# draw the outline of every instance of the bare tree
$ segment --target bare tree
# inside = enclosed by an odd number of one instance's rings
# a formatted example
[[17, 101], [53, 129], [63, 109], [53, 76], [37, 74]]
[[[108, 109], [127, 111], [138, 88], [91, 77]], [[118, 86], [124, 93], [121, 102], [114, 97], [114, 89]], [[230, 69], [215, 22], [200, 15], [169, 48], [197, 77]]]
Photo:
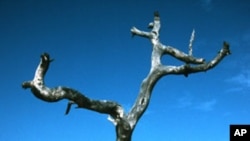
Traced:
[[[128, 113], [124, 113], [124, 108], [118, 103], [113, 101], [103, 100], [94, 100], [89, 98], [83, 94], [71, 88], [59, 86], [54, 88], [47, 87], [44, 83], [44, 78], [49, 66], [52, 61], [50, 58], [49, 54], [45, 53], [41, 55], [41, 59], [34, 76], [33, 80], [24, 82], [22, 83], [22, 87], [26, 89], [30, 88], [32, 93], [38, 98], [44, 101], [51, 102], [56, 102], [63, 99], [69, 99], [65, 114], [69, 113], [71, 105], [76, 104], [78, 108], [83, 108], [109, 115], [109, 120], [113, 122], [116, 128], [116, 141], [131, 141], [132, 134], [135, 127], [140, 118], [148, 107], [152, 92], [155, 85], [161, 77], [172, 74], [173, 75], [183, 75], [187, 77], [190, 74], [209, 70], [216, 66], [224, 57], [230, 54], [229, 44], [224, 41], [222, 49], [218, 53], [211, 61], [207, 62], [202, 58], [197, 58], [192, 55], [192, 45], [194, 38], [194, 30], [193, 30], [190, 41], [189, 48], [189, 53], [187, 54], [173, 47], [162, 44], [159, 39], [160, 23], [160, 17], [158, 12], [154, 12], [154, 21], [149, 24], [149, 28], [152, 30], [148, 32], [142, 31], [134, 27], [131, 30], [132, 35], [135, 35], [147, 38], [151, 41], [153, 48], [151, 59], [151, 68], [146, 78], [142, 81], [139, 92], [138, 96], [134, 104]], [[169, 55], [183, 62], [183, 65], [177, 66], [173, 66], [163, 65], [161, 62], [161, 57], [164, 55]]]

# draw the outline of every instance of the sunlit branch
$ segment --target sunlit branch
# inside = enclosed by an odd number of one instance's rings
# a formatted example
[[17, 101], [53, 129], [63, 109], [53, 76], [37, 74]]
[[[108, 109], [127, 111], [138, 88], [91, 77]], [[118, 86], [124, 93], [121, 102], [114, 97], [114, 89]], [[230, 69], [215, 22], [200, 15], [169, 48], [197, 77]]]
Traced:
[[[154, 87], [160, 78], [169, 75], [183, 75], [187, 77], [189, 74], [201, 72], [209, 70], [215, 67], [226, 56], [230, 54], [229, 43], [224, 42], [222, 48], [216, 56], [211, 60], [207, 62], [202, 58], [198, 57], [194, 57], [193, 52], [193, 44], [195, 35], [195, 31], [192, 32], [189, 44], [189, 50], [188, 54], [174, 47], [167, 45], [161, 44], [159, 37], [160, 33], [159, 32], [161, 27], [160, 20], [160, 16], [158, 12], [154, 12], [154, 21], [149, 23], [148, 27], [151, 31], [142, 31], [136, 28], [137, 27], [132, 27], [131, 32], [134, 37], [136, 35], [141, 37], [148, 38], [152, 43], [151, 66], [149, 73], [146, 77], [142, 82], [140, 87], [138, 96], [134, 104], [128, 113], [124, 113], [124, 110], [121, 105], [116, 102], [112, 101], [102, 100], [94, 100], [87, 97], [83, 94], [73, 89], [66, 87], [59, 86], [54, 88], [47, 87], [44, 83], [44, 78], [49, 66], [52, 61], [47, 53], [42, 54], [40, 62], [35, 73], [34, 79], [30, 81], [23, 82], [22, 87], [26, 89], [30, 88], [33, 94], [38, 98], [44, 101], [49, 102], [56, 102], [63, 99], [69, 99], [66, 110], [65, 114], [69, 114], [71, 107], [75, 104], [79, 108], [83, 108], [101, 113], [108, 114], [109, 116], [109, 120], [115, 125], [116, 129], [116, 141], [131, 141], [131, 137], [135, 127], [140, 118], [146, 110], [149, 104], [151, 97], [152, 92]], [[177, 59], [184, 63], [179, 66], [173, 66], [162, 64], [161, 59], [163, 55], [168, 55]]]
[[[147, 108], [149, 104], [150, 99], [152, 90], [153, 90], [154, 86], [160, 78], [166, 75], [172, 74], [188, 76], [190, 74], [199, 72], [206, 71], [214, 67], [226, 56], [230, 54], [229, 45], [228, 43], [224, 42], [223, 47], [215, 58], [207, 63], [206, 64], [205, 59], [201, 58], [197, 58], [192, 55], [193, 50], [192, 46], [194, 41], [195, 31], [193, 30], [190, 41], [189, 46], [189, 53], [187, 54], [173, 47], [164, 45], [160, 42], [159, 36], [160, 26], [160, 22], [159, 13], [155, 13], [154, 17], [154, 21], [149, 24], [150, 29], [153, 29], [148, 32], [142, 31], [134, 27], [133, 27], [131, 31], [133, 35], [136, 35], [148, 38], [151, 42], [153, 46], [152, 50], [153, 48], [151, 59], [151, 67], [149, 75], [142, 81], [141, 87], [137, 98], [131, 110], [128, 115], [128, 118], [130, 122], [132, 127], [134, 127]], [[183, 62], [183, 65], [179, 66], [171, 66], [162, 64], [161, 59], [163, 55], [169, 55]]]
[[33, 80], [31, 81], [27, 81], [22, 84], [22, 87], [26, 89], [30, 88], [33, 94], [38, 98], [44, 101], [49, 102], [56, 102], [63, 99], [68, 99], [69, 101], [65, 114], [68, 114], [70, 110], [72, 104], [76, 104], [79, 108], [84, 108], [95, 111], [100, 113], [109, 114], [112, 118], [117, 119], [118, 117], [121, 118], [124, 116], [124, 111], [122, 107], [117, 103], [112, 101], [102, 100], [93, 100], [87, 97], [81, 93], [73, 89], [66, 87], [59, 86], [54, 88], [50, 88], [44, 85], [44, 77], [49, 67], [51, 61], [49, 55], [50, 54], [45, 53], [41, 55], [41, 60], [38, 66]]
[[194, 39], [195, 35], [195, 30], [193, 29], [190, 40], [189, 47], [189, 56], [192, 56], [193, 46]]

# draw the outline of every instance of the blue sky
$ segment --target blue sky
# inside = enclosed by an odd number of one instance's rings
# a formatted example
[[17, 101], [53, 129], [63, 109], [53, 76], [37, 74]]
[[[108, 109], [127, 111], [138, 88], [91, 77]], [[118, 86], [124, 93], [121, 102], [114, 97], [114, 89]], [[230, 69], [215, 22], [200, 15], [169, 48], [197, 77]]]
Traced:
[[[72, 140], [77, 141], [85, 140], [92, 141], [104, 140], [109, 141], [115, 140], [115, 130], [113, 124], [107, 120], [107, 116], [83, 109], [72, 109], [68, 116], [64, 115], [67, 103], [66, 99], [56, 103], [46, 103], [35, 98], [29, 90], [22, 90], [21, 82], [32, 79], [40, 58], [40, 53], [47, 52], [55, 59], [46, 75], [45, 82], [50, 88], [61, 85], [71, 87], [80, 91], [90, 98], [99, 99], [115, 100], [123, 105], [128, 112], [138, 94], [140, 83], [150, 70], [151, 43], [146, 39], [139, 37], [131, 38], [130, 27], [135, 26], [142, 30], [147, 30], [147, 24], [153, 20], [153, 12], [157, 9], [160, 13], [162, 26], [160, 37], [162, 43], [173, 46], [188, 53], [188, 46], [191, 33], [194, 27], [196, 31], [193, 54], [198, 57], [203, 57], [209, 60], [215, 56], [221, 47], [224, 40], [228, 41], [231, 45], [232, 55], [228, 56], [215, 68], [205, 73], [194, 74], [186, 78], [182, 76], [167, 76], [160, 80], [155, 87], [150, 105], [138, 124], [133, 135], [133, 141], [150, 141], [154, 140], [161, 141], [229, 141], [229, 124], [250, 124], [250, 97], [249, 93], [250, 87], [250, 67], [249, 63], [250, 57], [250, 3], [246, 0], [192, 0], [186, 1], [176, 0], [118, 1], [75, 0], [71, 1], [63, 0], [0, 0], [0, 48], [2, 69], [0, 69], [1, 77], [0, 110], [1, 114], [0, 127], [0, 140], [9, 141], [53, 141], [57, 140], [64, 141]], [[167, 65], [180, 65], [181, 63], [166, 55], [162, 61]]]

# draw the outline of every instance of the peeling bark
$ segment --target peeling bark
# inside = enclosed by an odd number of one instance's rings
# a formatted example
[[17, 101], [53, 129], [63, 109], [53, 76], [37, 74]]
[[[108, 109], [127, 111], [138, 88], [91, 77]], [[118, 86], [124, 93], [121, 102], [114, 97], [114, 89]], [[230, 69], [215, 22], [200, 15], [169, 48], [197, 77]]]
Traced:
[[[197, 58], [192, 55], [193, 50], [192, 45], [194, 38], [194, 30], [191, 36], [189, 47], [189, 53], [187, 54], [173, 47], [164, 45], [160, 42], [159, 38], [160, 24], [160, 17], [158, 12], [154, 12], [154, 21], [149, 24], [149, 29], [152, 29], [148, 32], [139, 30], [135, 27], [131, 28], [131, 32], [133, 36], [139, 36], [147, 38], [151, 41], [153, 47], [152, 51], [151, 62], [151, 68], [147, 77], [142, 81], [139, 92], [138, 96], [133, 106], [130, 111], [126, 115], [122, 106], [116, 102], [112, 101], [104, 100], [94, 100], [89, 98], [76, 90], [66, 87], [58, 86], [60, 87], [51, 88], [47, 87], [44, 83], [44, 78], [49, 66], [52, 61], [47, 53], [42, 54], [40, 62], [35, 73], [34, 79], [30, 81], [23, 82], [22, 87], [26, 89], [30, 88], [32, 93], [38, 98], [44, 101], [49, 102], [57, 102], [63, 99], [69, 99], [65, 114], [68, 114], [72, 105], [72, 104], [76, 104], [78, 108], [83, 108], [105, 114], [109, 114], [109, 120], [113, 122], [116, 128], [117, 141], [131, 141], [133, 131], [136, 125], [140, 118], [148, 107], [153, 89], [156, 84], [161, 77], [172, 74], [173, 75], [181, 75], [188, 76], [189, 74], [201, 72], [206, 71], [213, 68], [226, 56], [230, 54], [229, 44], [224, 41], [222, 49], [219, 52], [211, 61], [207, 62], [202, 58]], [[183, 62], [183, 65], [177, 66], [173, 66], [163, 65], [161, 62], [161, 57], [164, 55], [169, 55]]]

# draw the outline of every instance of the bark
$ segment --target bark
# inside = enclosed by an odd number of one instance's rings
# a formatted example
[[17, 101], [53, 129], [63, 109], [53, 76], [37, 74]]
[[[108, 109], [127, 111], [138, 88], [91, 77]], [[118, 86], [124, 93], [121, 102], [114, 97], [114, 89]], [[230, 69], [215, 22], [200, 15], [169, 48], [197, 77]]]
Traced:
[[[159, 38], [160, 24], [160, 17], [158, 12], [154, 12], [154, 21], [148, 25], [151, 31], [147, 32], [146, 31], [142, 31], [134, 27], [131, 30], [132, 35], [135, 36], [135, 35], [147, 38], [151, 41], [153, 47], [152, 51], [151, 62], [151, 68], [146, 78], [142, 81], [139, 92], [138, 96], [132, 108], [129, 113], [124, 113], [124, 110], [122, 106], [116, 102], [112, 101], [104, 100], [94, 100], [89, 98], [83, 94], [71, 88], [60, 86], [54, 88], [50, 88], [46, 86], [44, 82], [44, 78], [49, 66], [52, 61], [50, 58], [49, 54], [45, 53], [41, 55], [41, 59], [34, 76], [33, 80], [29, 81], [23, 82], [22, 87], [26, 89], [30, 88], [32, 93], [38, 98], [44, 101], [51, 102], [57, 102], [63, 99], [69, 99], [65, 114], [68, 114], [70, 110], [72, 104], [76, 104], [78, 108], [83, 108], [105, 114], [109, 114], [109, 120], [113, 122], [116, 128], [117, 141], [131, 141], [132, 135], [138, 121], [148, 107], [153, 89], [156, 84], [161, 77], [172, 74], [173, 75], [183, 75], [187, 77], [190, 74], [209, 70], [216, 66], [224, 57], [230, 54], [229, 44], [224, 41], [222, 49], [218, 53], [211, 61], [207, 62], [202, 58], [197, 58], [192, 56], [192, 45], [194, 38], [194, 30], [191, 36], [189, 47], [189, 55], [173, 47], [164, 45], [160, 42]], [[183, 62], [183, 65], [177, 66], [173, 66], [163, 65], [161, 62], [161, 57], [164, 55], [169, 55]]]

